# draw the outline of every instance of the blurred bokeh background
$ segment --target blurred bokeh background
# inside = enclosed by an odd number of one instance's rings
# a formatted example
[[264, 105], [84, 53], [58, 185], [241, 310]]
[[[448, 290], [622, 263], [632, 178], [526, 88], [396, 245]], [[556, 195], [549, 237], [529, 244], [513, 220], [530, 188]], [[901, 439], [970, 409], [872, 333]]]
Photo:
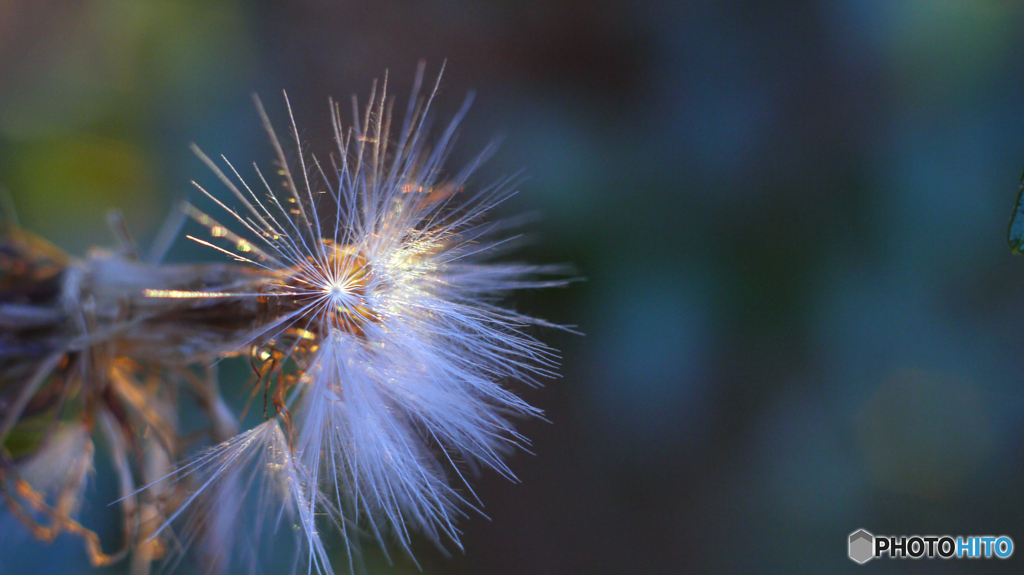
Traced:
[[[389, 68], [393, 93], [405, 95], [421, 58], [432, 75], [447, 57], [438, 117], [455, 110], [469, 89], [477, 94], [452, 161], [459, 163], [497, 136], [504, 138], [499, 154], [479, 172], [479, 183], [524, 169], [529, 178], [502, 215], [538, 210], [545, 214], [524, 257], [546, 263], [573, 262], [588, 281], [519, 299], [518, 308], [582, 329], [585, 338], [552, 331], [541, 336], [564, 352], [563, 378], [523, 394], [551, 419], [522, 424], [535, 452], [512, 458], [521, 485], [488, 473], [474, 481], [488, 515], [461, 522], [466, 551], [448, 558], [422, 541], [416, 553], [426, 574], [579, 574], [923, 572], [1020, 572], [1021, 552], [1007, 561], [877, 561], [860, 568], [846, 557], [846, 535], [859, 528], [883, 534], [1006, 534], [1024, 544], [1024, 259], [1012, 257], [1004, 239], [1024, 158], [1024, 4], [1007, 0], [945, 0], [793, 2], [464, 1], [222, 0], [101, 0], [83, 2], [0, 0], [0, 183], [15, 205], [22, 225], [75, 254], [114, 242], [105, 225], [107, 209], [119, 207], [144, 246], [194, 179], [217, 186], [187, 147], [189, 141], [242, 163], [272, 159], [249, 97], [258, 92], [279, 125], [287, 118], [280, 90], [287, 89], [310, 150], [330, 150], [327, 97], [365, 96], [371, 80]], [[48, 547], [7, 530], [0, 551], [0, 573], [91, 573], [79, 542], [66, 536]], [[119, 539], [110, 473], [99, 458], [85, 514], [111, 547]], [[371, 573], [416, 574], [414, 563], [401, 557], [389, 568], [371, 550]], [[215, 258], [179, 240], [172, 259]]]

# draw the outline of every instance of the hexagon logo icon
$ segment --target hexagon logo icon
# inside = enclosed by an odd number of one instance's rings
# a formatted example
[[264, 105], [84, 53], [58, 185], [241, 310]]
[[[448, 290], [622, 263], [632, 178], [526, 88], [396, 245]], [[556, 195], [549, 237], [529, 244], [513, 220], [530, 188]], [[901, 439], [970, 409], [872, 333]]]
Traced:
[[849, 535], [849, 548], [848, 550], [850, 559], [860, 564], [865, 563], [873, 557], [873, 542], [874, 538], [872, 534], [863, 529], [859, 529]]

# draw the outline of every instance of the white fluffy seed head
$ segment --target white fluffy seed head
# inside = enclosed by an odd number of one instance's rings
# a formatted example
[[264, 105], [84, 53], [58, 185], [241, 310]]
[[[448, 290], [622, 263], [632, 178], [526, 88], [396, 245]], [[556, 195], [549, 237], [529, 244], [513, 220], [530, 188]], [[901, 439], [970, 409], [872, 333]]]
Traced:
[[[243, 343], [271, 350], [276, 363], [260, 376], [276, 381], [274, 397], [294, 466], [310, 484], [291, 504], [297, 509], [328, 517], [353, 541], [355, 525], [383, 543], [393, 537], [407, 551], [414, 530], [439, 543], [459, 541], [455, 521], [474, 496], [462, 477], [459, 465], [485, 466], [513, 479], [502, 457], [527, 441], [514, 430], [510, 418], [540, 414], [504, 386], [510, 378], [535, 383], [539, 377], [554, 376], [556, 354], [527, 332], [532, 324], [550, 325], [500, 306], [497, 302], [511, 290], [562, 285], [563, 268], [491, 261], [511, 245], [500, 224], [486, 224], [485, 213], [511, 195], [509, 180], [467, 193], [469, 177], [490, 148], [460, 172], [445, 172], [443, 165], [469, 100], [431, 146], [424, 134], [436, 85], [425, 99], [418, 96], [423, 76], [422, 65], [402, 123], [393, 122], [385, 81], [379, 93], [374, 89], [364, 112], [355, 107], [352, 127], [343, 128], [339, 106], [330, 105], [338, 152], [328, 163], [301, 154], [290, 163], [258, 100], [256, 104], [276, 152], [281, 183], [276, 187], [257, 169], [258, 187], [249, 185], [225, 158], [226, 171], [197, 151], [243, 207], [236, 212], [214, 194], [199, 188], [234, 219], [233, 232], [204, 215], [214, 240], [228, 241], [232, 248], [217, 248], [268, 272], [267, 284], [252, 296], [266, 303], [266, 321]], [[319, 566], [317, 530], [304, 525], [310, 566]], [[231, 440], [231, 450], [246, 450], [261, 442]], [[450, 485], [449, 474], [455, 474], [468, 491], [465, 496]], [[296, 378], [280, 366], [290, 360], [298, 369]], [[299, 150], [303, 149], [292, 118], [291, 136]]]

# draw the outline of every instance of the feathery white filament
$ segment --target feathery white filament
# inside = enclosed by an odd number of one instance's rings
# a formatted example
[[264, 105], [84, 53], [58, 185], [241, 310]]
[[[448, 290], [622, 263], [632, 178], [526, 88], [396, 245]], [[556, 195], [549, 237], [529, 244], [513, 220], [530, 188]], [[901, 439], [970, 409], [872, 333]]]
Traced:
[[[355, 113], [352, 128], [343, 129], [338, 105], [330, 106], [338, 148], [330, 179], [317, 158], [299, 153], [294, 174], [260, 103], [256, 104], [277, 156], [283, 191], [276, 191], [258, 167], [259, 194], [223, 159], [234, 179], [196, 150], [244, 209], [237, 211], [198, 185], [239, 227], [234, 233], [193, 207], [187, 213], [231, 246], [220, 250], [275, 275], [269, 290], [251, 296], [277, 300], [277, 312], [242, 345], [270, 341], [293, 329], [312, 335], [314, 345], [297, 342], [285, 348], [302, 375], [290, 392], [288, 416], [294, 423], [294, 440], [273, 420], [210, 451], [185, 467], [214, 468], [207, 485], [262, 453], [275, 458], [289, 480], [271, 487], [300, 489], [284, 499], [287, 510], [303, 528], [310, 570], [329, 572], [313, 517], [324, 513], [352, 540], [351, 526], [363, 524], [382, 544], [390, 534], [408, 552], [413, 528], [440, 544], [445, 540], [460, 544], [455, 521], [469, 503], [449, 485], [446, 467], [461, 477], [458, 464], [483, 464], [514, 480], [502, 456], [528, 442], [514, 430], [508, 418], [541, 414], [502, 385], [508, 377], [535, 383], [538, 377], [553, 376], [556, 354], [525, 331], [529, 325], [550, 325], [499, 306], [497, 302], [507, 291], [565, 284], [540, 277], [565, 272], [561, 268], [490, 262], [513, 238], [496, 237], [500, 226], [481, 223], [484, 213], [511, 195], [508, 181], [460, 198], [468, 177], [491, 150], [485, 150], [470, 166], [444, 179], [442, 166], [469, 99], [437, 141], [429, 148], [423, 135], [436, 85], [424, 101], [418, 94], [424, 71], [421, 66], [402, 126], [393, 134], [385, 81], [379, 96], [374, 88], [364, 114]], [[298, 132], [292, 119], [292, 137], [301, 152]], [[439, 452], [451, 465], [442, 465], [434, 454]], [[165, 297], [189, 297], [186, 292]]]

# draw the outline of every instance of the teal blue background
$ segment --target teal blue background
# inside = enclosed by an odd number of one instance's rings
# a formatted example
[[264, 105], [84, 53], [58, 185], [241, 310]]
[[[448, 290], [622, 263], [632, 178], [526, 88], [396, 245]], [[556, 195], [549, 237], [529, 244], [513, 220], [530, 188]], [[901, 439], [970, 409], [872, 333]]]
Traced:
[[[521, 485], [487, 473], [473, 482], [488, 515], [463, 521], [465, 551], [449, 559], [423, 541], [415, 546], [425, 574], [832, 573], [868, 569], [880, 573], [1020, 572], [1019, 554], [1006, 561], [877, 561], [860, 568], [846, 558], [846, 535], [859, 528], [886, 534], [1007, 535], [1024, 542], [1024, 259], [1011, 255], [1005, 237], [1024, 157], [1024, 4], [1006, 0], [776, 2], [468, 1], [417, 2], [100, 0], [88, 3], [0, 2], [0, 185], [10, 192], [23, 225], [79, 256], [91, 245], [112, 245], [104, 213], [118, 206], [143, 246], [194, 179], [219, 190], [217, 182], [186, 148], [190, 141], [242, 164], [272, 159], [249, 97], [259, 92], [279, 127], [286, 119], [280, 90], [288, 90], [304, 140], [325, 155], [331, 146], [327, 97], [365, 96], [371, 80], [389, 68], [393, 93], [404, 98], [421, 57], [432, 74], [447, 57], [437, 117], [452, 113], [470, 88], [478, 94], [452, 158], [455, 166], [498, 135], [504, 137], [500, 152], [478, 175], [479, 184], [525, 169], [521, 192], [500, 214], [542, 211], [524, 260], [575, 263], [587, 282], [518, 298], [516, 308], [582, 329], [585, 338], [551, 331], [540, 336], [564, 352], [563, 378], [523, 394], [551, 420], [524, 422], [534, 455], [520, 453], [511, 460]], [[3, 517], [0, 573], [89, 573], [79, 541], [65, 537], [49, 547], [32, 541]], [[112, 547], [119, 536], [109, 461], [100, 455], [84, 515]], [[375, 573], [417, 573], [405, 557], [389, 568], [370, 550], [367, 569]], [[220, 257], [180, 240], [170, 256], [177, 261]], [[238, 365], [229, 392], [244, 399], [245, 368]]]

